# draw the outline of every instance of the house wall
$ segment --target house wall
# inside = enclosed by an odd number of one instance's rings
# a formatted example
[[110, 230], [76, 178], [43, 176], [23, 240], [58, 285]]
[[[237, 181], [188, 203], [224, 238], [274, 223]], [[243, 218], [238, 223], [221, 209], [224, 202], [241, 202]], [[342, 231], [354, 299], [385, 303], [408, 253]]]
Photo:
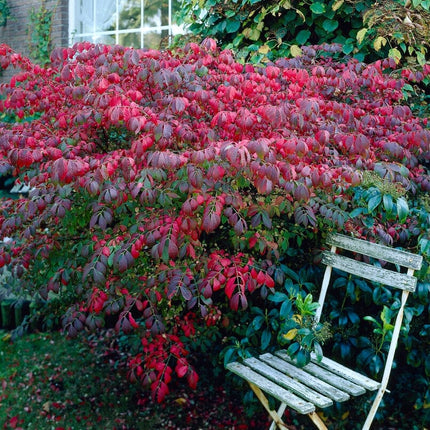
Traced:
[[[28, 33], [29, 19], [30, 12], [33, 10], [37, 11], [43, 4], [46, 9], [55, 10], [55, 13], [52, 22], [51, 38], [53, 47], [62, 46], [67, 46], [68, 42], [68, 0], [8, 0], [10, 14], [6, 26], [0, 28], [0, 43], [6, 43], [16, 51], [28, 56], [29, 54], [29, 37]], [[0, 79], [3, 82], [11, 77], [14, 69], [5, 71]]]

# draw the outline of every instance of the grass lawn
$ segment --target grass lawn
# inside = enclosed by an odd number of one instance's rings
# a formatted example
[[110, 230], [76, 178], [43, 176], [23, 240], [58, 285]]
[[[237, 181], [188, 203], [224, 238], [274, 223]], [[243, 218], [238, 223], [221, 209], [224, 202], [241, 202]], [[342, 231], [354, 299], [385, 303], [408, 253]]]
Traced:
[[[0, 331], [0, 429], [27, 429], [31, 430], [130, 429], [142, 430], [161, 429], [262, 429], [266, 426], [261, 422], [254, 422], [245, 417], [240, 406], [241, 401], [236, 398], [236, 404], [226, 399], [223, 391], [199, 385], [199, 389], [192, 393], [183, 386], [176, 386], [163, 405], [157, 405], [148, 399], [138, 386], [129, 383], [125, 377], [125, 369], [116, 367], [116, 352], [99, 348], [91, 337], [80, 340], [68, 340], [60, 333], [39, 333], [27, 335], [12, 344], [7, 333]], [[110, 340], [107, 332], [103, 342], [107, 344]]]

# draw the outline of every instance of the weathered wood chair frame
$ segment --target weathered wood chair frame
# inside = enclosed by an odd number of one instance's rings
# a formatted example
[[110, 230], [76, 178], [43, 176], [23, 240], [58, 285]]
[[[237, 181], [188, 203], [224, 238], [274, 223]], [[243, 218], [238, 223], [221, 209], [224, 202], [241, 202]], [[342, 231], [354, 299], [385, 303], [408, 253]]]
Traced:
[[[397, 314], [381, 382], [374, 381], [325, 357], [319, 362], [313, 355], [311, 362], [302, 369], [297, 368], [284, 350], [278, 351], [274, 355], [266, 353], [257, 358], [247, 358], [243, 363], [235, 362], [227, 364], [227, 369], [247, 380], [252, 389], [273, 420], [270, 429], [289, 429], [281, 418], [287, 406], [302, 414], [307, 414], [318, 429], [328, 429], [315, 410], [319, 408], [329, 407], [334, 401], [340, 402], [348, 400], [351, 395], [356, 396], [369, 391], [377, 392], [362, 429], [369, 429], [383, 396], [386, 391], [401, 327], [406, 303], [409, 293], [415, 291], [417, 280], [413, 275], [415, 270], [420, 270], [422, 263], [422, 256], [366, 241], [337, 234], [330, 234], [326, 243], [331, 246], [330, 251], [324, 251], [322, 261], [326, 266], [319, 299], [319, 306], [315, 318], [317, 323], [320, 319], [333, 268], [383, 285], [402, 289], [401, 304]], [[394, 265], [393, 269], [380, 267], [359, 261], [353, 257], [358, 254]], [[267, 393], [282, 402], [278, 411], [271, 410], [268, 401], [263, 392]], [[395, 269], [400, 266], [407, 269], [407, 273], [401, 273]], [[350, 256], [337, 254], [339, 250], [348, 251]]]

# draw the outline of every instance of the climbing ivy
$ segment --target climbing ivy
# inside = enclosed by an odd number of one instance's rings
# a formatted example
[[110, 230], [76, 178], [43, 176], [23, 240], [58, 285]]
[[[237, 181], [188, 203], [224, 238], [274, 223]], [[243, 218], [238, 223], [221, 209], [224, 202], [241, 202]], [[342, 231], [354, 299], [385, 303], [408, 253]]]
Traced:
[[9, 6], [7, 0], [0, 0], [0, 27], [5, 26], [6, 26], [8, 17], [10, 16], [10, 11]]
[[28, 30], [29, 34], [29, 46], [30, 56], [37, 64], [46, 65], [50, 60], [50, 53], [52, 49], [52, 39], [51, 35], [52, 25], [52, 20], [55, 12], [56, 6], [52, 9], [47, 9], [45, 0], [42, 0], [41, 5], [37, 11], [33, 9], [30, 13]]

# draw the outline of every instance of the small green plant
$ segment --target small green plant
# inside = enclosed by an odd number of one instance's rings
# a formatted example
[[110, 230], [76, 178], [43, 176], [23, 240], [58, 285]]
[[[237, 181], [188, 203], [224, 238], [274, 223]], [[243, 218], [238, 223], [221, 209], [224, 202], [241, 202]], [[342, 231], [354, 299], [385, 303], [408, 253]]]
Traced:
[[313, 302], [313, 298], [311, 294], [307, 294], [304, 299], [300, 294], [295, 301], [296, 312], [291, 319], [285, 321], [281, 328], [281, 333], [283, 333], [279, 338], [281, 344], [288, 342], [292, 342], [287, 350], [288, 354], [294, 359], [299, 367], [302, 367], [309, 363], [311, 356], [311, 352], [315, 352], [318, 360], [321, 360], [323, 356], [322, 345], [326, 341], [331, 338], [330, 325], [328, 322], [320, 323], [315, 321], [315, 312], [320, 304]]
[[10, 11], [9, 6], [7, 0], [0, 0], [0, 27], [6, 26], [7, 22], [8, 19], [10, 15]]
[[363, 367], [369, 369], [375, 377], [380, 372], [384, 365], [386, 355], [394, 326], [391, 322], [393, 315], [392, 310], [386, 306], [384, 306], [379, 319], [377, 319], [371, 316], [365, 316], [363, 319], [372, 323], [374, 337], [359, 337], [359, 343], [363, 348], [357, 358], [357, 362]]
[[52, 48], [52, 39], [51, 35], [52, 27], [52, 20], [55, 13], [56, 6], [52, 9], [48, 9], [45, 4], [45, 0], [42, 0], [41, 4], [38, 10], [33, 9], [30, 13], [28, 30], [29, 34], [29, 41], [30, 57], [37, 63], [44, 65], [48, 64], [50, 61], [50, 55]]

